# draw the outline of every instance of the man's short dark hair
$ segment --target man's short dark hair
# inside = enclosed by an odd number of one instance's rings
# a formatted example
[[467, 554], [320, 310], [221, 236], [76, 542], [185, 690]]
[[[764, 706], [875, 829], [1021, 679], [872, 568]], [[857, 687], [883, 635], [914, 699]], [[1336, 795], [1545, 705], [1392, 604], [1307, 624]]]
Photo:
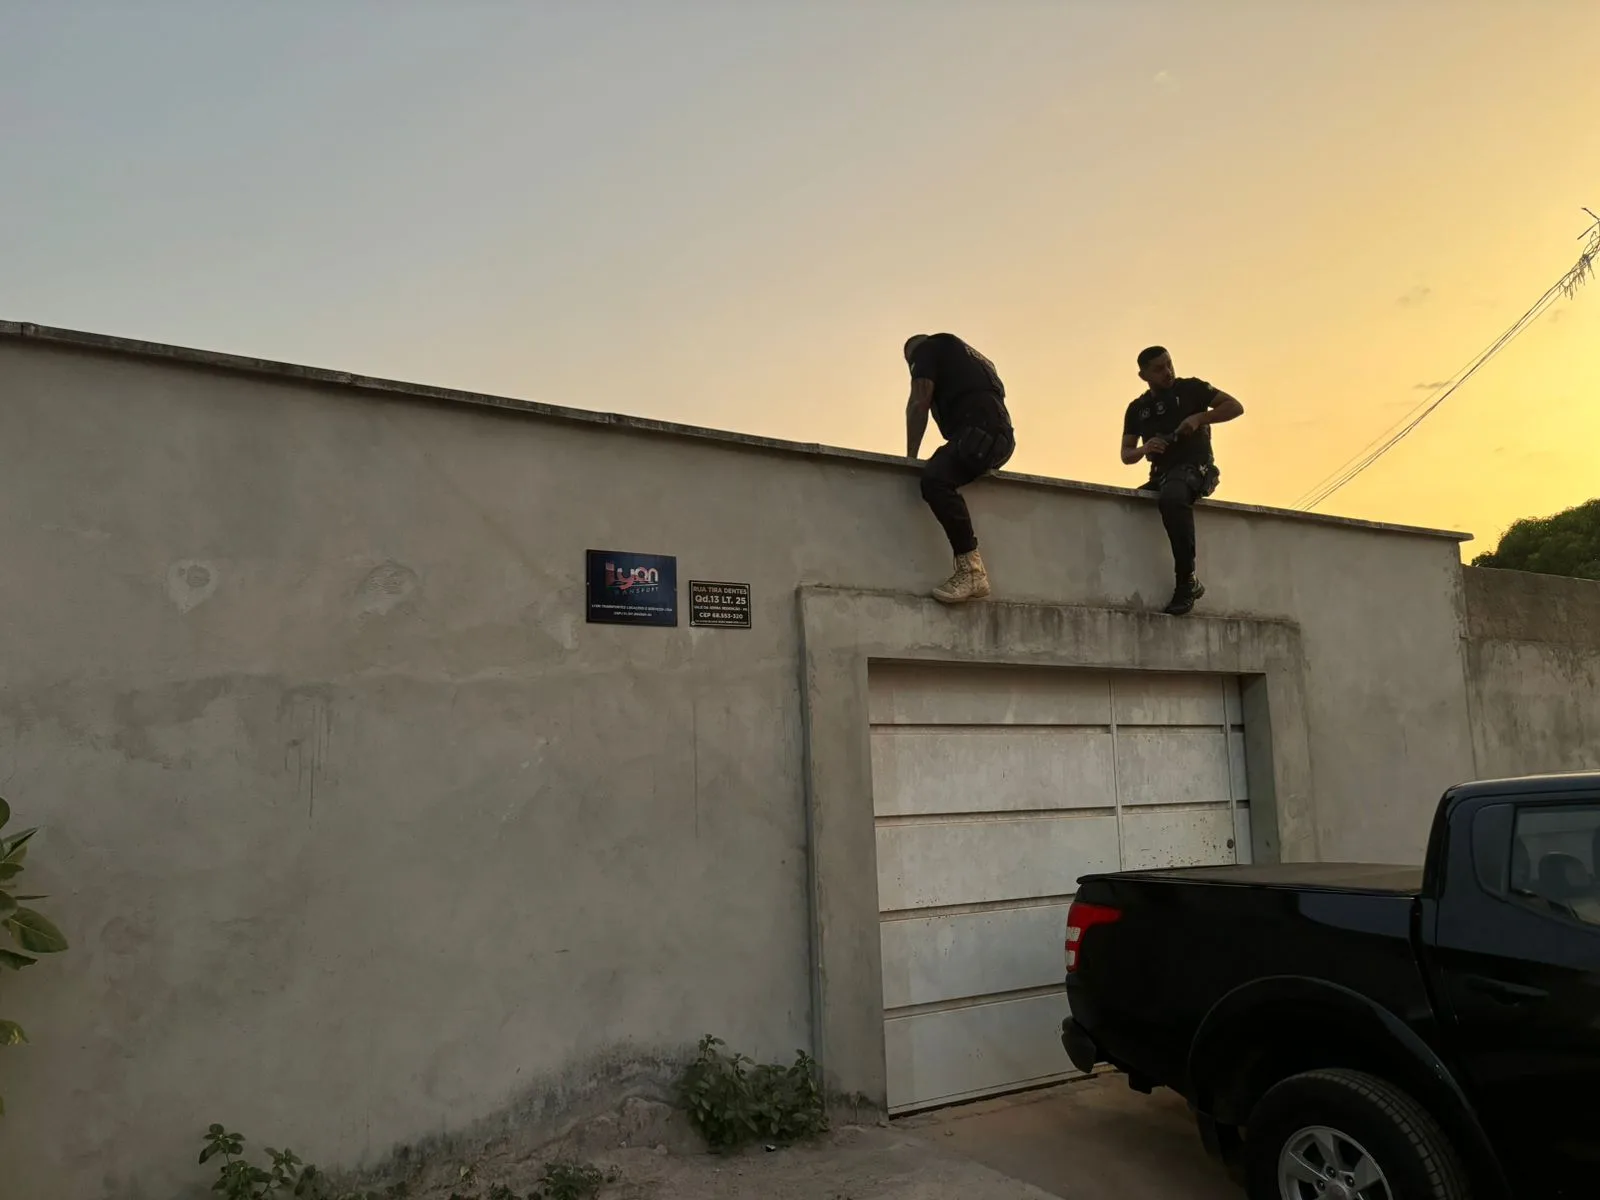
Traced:
[[905, 341], [903, 348], [903, 354], [909, 358], [913, 350], [915, 344], [926, 340], [929, 335], [919, 334], [914, 334]]
[[1141, 351], [1137, 358], [1137, 365], [1142, 369], [1146, 368], [1157, 359], [1168, 353], [1167, 348], [1160, 346], [1150, 346]]

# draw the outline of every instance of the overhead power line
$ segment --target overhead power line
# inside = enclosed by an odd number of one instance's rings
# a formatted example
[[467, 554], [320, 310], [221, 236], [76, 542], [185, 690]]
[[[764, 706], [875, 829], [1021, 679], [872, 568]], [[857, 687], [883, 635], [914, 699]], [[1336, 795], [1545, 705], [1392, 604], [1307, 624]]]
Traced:
[[1593, 222], [1580, 237], [1586, 245], [1576, 263], [1555, 283], [1514, 323], [1458, 372], [1433, 390], [1430, 395], [1354, 457], [1320, 482], [1297, 501], [1295, 507], [1310, 510], [1320, 505], [1372, 466], [1410, 434], [1489, 361], [1536, 321], [1559, 299], [1572, 297], [1580, 286], [1593, 275], [1596, 261], [1600, 256], [1600, 215], [1584, 208]]

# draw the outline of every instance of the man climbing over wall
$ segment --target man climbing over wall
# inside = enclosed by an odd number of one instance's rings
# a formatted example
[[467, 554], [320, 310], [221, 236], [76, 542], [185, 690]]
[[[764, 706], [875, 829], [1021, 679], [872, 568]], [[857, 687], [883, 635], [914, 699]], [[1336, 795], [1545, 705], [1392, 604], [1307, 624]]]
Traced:
[[1152, 345], [1138, 354], [1139, 375], [1149, 388], [1128, 406], [1124, 419], [1121, 458], [1129, 466], [1147, 458], [1151, 464], [1149, 479], [1139, 490], [1157, 493], [1160, 512], [1172, 549], [1176, 578], [1174, 594], [1164, 611], [1174, 617], [1189, 614], [1205, 590], [1196, 573], [1195, 503], [1215, 490], [1221, 476], [1214, 462], [1210, 426], [1237, 418], [1244, 412], [1241, 402], [1199, 378], [1177, 378], [1169, 351]]
[[946, 534], [955, 559], [953, 576], [933, 591], [934, 599], [951, 604], [985, 598], [991, 589], [966, 502], [958, 490], [989, 472], [1002, 468], [1016, 448], [1003, 385], [991, 360], [952, 334], [914, 335], [904, 344], [904, 355], [911, 372], [911, 390], [906, 411], [907, 457], [917, 460], [930, 413], [944, 441], [922, 468], [921, 493]]

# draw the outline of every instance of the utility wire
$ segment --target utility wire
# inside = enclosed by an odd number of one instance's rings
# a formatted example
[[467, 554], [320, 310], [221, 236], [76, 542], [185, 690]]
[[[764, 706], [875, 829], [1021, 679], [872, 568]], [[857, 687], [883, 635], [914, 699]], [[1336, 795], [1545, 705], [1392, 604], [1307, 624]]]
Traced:
[[1359, 453], [1301, 497], [1294, 506], [1308, 510], [1316, 508], [1372, 466], [1411, 433], [1489, 361], [1536, 321], [1559, 299], [1572, 297], [1578, 288], [1592, 276], [1596, 259], [1600, 257], [1600, 215], [1585, 207], [1584, 211], [1595, 221], [1579, 238], [1587, 243], [1577, 262], [1504, 332], [1465, 366]]

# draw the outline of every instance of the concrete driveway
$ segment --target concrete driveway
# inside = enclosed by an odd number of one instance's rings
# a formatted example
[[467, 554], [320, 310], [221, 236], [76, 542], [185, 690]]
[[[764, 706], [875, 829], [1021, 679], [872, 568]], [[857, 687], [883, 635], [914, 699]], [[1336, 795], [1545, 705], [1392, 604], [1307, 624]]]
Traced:
[[1184, 1103], [1168, 1092], [1146, 1097], [1130, 1092], [1121, 1076], [1104, 1077], [874, 1126], [841, 1127], [813, 1143], [768, 1153], [758, 1147], [725, 1159], [703, 1154], [673, 1155], [641, 1146], [604, 1154], [605, 1163], [619, 1167], [622, 1181], [603, 1193], [605, 1200], [1242, 1200], [1242, 1196], [1204, 1154]]
[[1149, 1200], [1179, 1196], [1187, 1200], [1241, 1200], [1242, 1194], [1205, 1154], [1185, 1103], [1171, 1092], [1159, 1091], [1148, 1097], [1130, 1091], [1121, 1076], [1106, 1075], [1041, 1091], [949, 1109], [896, 1122], [896, 1127], [927, 1139], [944, 1151], [955, 1151], [977, 1162], [1065, 1200]]

